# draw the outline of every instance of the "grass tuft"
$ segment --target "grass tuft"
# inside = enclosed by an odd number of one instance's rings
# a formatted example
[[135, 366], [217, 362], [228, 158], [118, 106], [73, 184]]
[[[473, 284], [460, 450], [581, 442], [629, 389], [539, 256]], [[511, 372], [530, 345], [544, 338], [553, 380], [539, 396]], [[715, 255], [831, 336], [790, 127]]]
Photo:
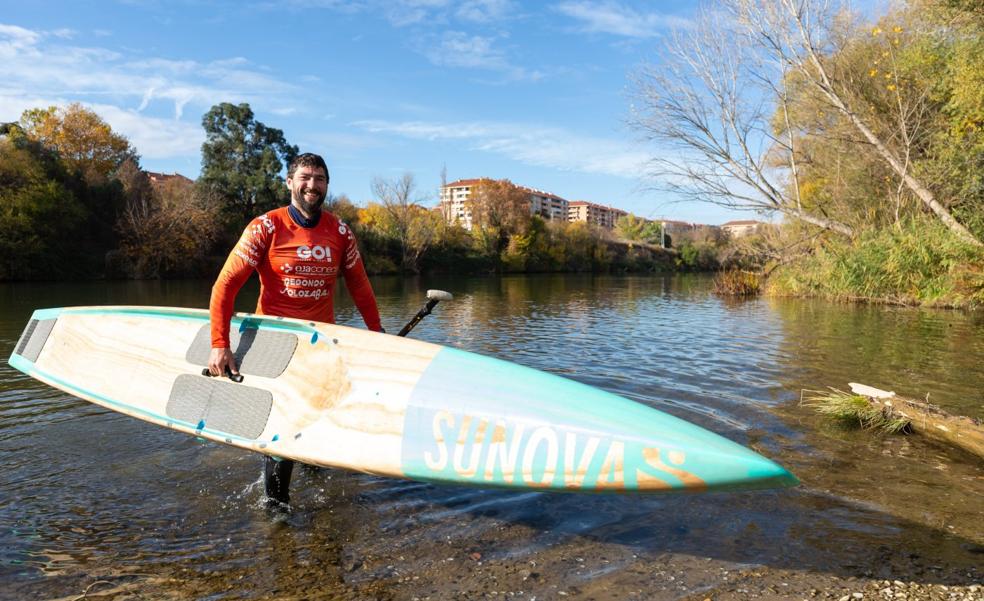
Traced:
[[719, 273], [715, 276], [714, 283], [714, 293], [727, 296], [757, 296], [761, 291], [761, 277], [760, 273], [737, 269], [730, 269]]
[[832, 388], [828, 391], [805, 391], [809, 394], [804, 397], [804, 405], [815, 408], [819, 413], [843, 422], [856, 425], [865, 430], [877, 430], [889, 433], [908, 433], [911, 429], [911, 420], [907, 418], [896, 415], [887, 407], [880, 407], [872, 403], [864, 396], [849, 393]]

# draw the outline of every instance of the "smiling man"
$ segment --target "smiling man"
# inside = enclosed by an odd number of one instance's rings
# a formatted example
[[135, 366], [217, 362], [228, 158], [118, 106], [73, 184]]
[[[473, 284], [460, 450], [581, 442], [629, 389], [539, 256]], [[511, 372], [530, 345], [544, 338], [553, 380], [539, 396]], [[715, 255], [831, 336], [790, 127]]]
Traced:
[[[329, 174], [325, 162], [318, 154], [304, 153], [289, 164], [286, 182], [291, 196], [290, 204], [255, 218], [246, 228], [237, 244], [228, 257], [212, 289], [210, 308], [212, 346], [208, 367], [212, 375], [223, 374], [227, 367], [234, 375], [239, 373], [230, 346], [230, 323], [236, 295], [255, 270], [260, 276], [260, 291], [256, 313], [334, 323], [333, 299], [336, 279], [341, 275], [366, 325], [370, 330], [383, 331], [375, 298], [350, 227], [322, 207], [328, 192]], [[285, 505], [290, 502], [288, 492], [293, 463], [288, 460], [279, 461], [267, 456], [265, 466], [266, 493], [269, 498]]]

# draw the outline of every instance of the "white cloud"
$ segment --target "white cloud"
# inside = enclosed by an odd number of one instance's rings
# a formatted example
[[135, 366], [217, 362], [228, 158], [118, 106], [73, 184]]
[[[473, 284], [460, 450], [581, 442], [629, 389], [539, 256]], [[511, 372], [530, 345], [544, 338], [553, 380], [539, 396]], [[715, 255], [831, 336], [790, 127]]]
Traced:
[[484, 23], [498, 21], [504, 19], [515, 11], [515, 3], [510, 0], [466, 0], [459, 5], [455, 12], [456, 17], [462, 20], [478, 23]]
[[155, 100], [163, 100], [173, 104], [174, 118], [180, 120], [189, 104], [203, 111], [220, 101], [282, 105], [282, 99], [297, 91], [297, 86], [277, 79], [242, 57], [233, 57], [207, 62], [154, 57], [132, 60], [115, 51], [103, 48], [62, 45], [57, 36], [49, 32], [28, 30], [17, 26], [0, 24], [0, 64], [4, 65], [5, 94], [23, 95], [27, 94], [59, 98], [74, 98], [85, 101], [114, 102], [119, 106], [132, 105], [138, 111], [151, 110]]
[[[65, 45], [65, 32], [34, 31], [17, 26], [0, 24], [0, 63], [4, 74], [0, 89], [0, 121], [17, 120], [25, 109], [54, 105], [65, 106], [73, 102], [80, 102], [96, 112], [116, 130], [128, 138], [141, 156], [148, 159], [198, 157], [204, 136], [198, 116], [218, 102], [249, 102], [255, 109], [270, 110], [282, 109], [298, 91], [297, 85], [279, 80], [242, 57], [233, 57], [207, 62], [150, 57], [134, 60], [107, 48]], [[191, 108], [199, 112], [189, 119], [184, 118]]]
[[96, 104], [89, 107], [107, 121], [114, 130], [126, 136], [144, 159], [165, 159], [199, 155], [202, 144], [205, 140], [205, 134], [199, 123], [190, 123], [171, 119], [148, 117], [134, 110], [127, 110], [111, 105]]
[[378, 0], [375, 9], [385, 7], [384, 13], [391, 24], [397, 27], [422, 24], [445, 24], [455, 19], [467, 22], [484, 24], [504, 20], [512, 16], [516, 11], [517, 2], [512, 0]]
[[427, 57], [436, 65], [445, 66], [502, 70], [507, 69], [508, 65], [502, 52], [494, 47], [492, 38], [468, 34], [457, 31], [449, 31], [444, 33], [443, 37], [439, 44], [427, 52]]
[[649, 155], [620, 141], [592, 136], [585, 136], [562, 129], [521, 124], [477, 122], [468, 123], [394, 122], [370, 120], [353, 124], [370, 132], [393, 134], [409, 138], [433, 141], [458, 140], [468, 143], [471, 149], [494, 153], [531, 165], [569, 171], [608, 175], [633, 179], [643, 173]]
[[466, 22], [477, 23], [490, 23], [510, 18], [516, 11], [517, 2], [513, 0], [364, 0], [357, 2], [346, 0], [282, 0], [278, 2], [261, 2], [254, 6], [268, 10], [279, 10], [285, 7], [292, 10], [324, 9], [345, 14], [353, 14], [366, 12], [382, 16], [394, 27], [422, 26], [435, 25], [444, 26], [455, 19]]
[[609, 1], [574, 0], [561, 3], [555, 6], [555, 10], [580, 22], [582, 31], [594, 33], [606, 33], [625, 37], [640, 38], [654, 37], [667, 28], [688, 28], [692, 26], [691, 21], [683, 18], [652, 12], [641, 12], [617, 2]]
[[17, 26], [11, 25], [7, 25], [0, 23], [0, 57], [4, 54], [6, 50], [12, 50], [26, 47], [34, 45], [41, 37], [39, 33]]
[[514, 80], [537, 80], [542, 78], [542, 73], [511, 64], [506, 57], [505, 52], [495, 46], [495, 38], [469, 34], [458, 31], [446, 31], [438, 43], [426, 47], [423, 51], [425, 55], [433, 64], [441, 66], [488, 70], [501, 73]]

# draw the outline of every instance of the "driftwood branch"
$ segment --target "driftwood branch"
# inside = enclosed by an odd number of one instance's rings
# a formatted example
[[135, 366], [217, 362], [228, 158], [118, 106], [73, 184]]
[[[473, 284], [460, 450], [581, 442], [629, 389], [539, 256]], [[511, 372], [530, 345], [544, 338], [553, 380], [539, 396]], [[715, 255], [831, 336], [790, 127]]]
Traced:
[[938, 407], [929, 403], [901, 397], [892, 392], [885, 391], [857, 383], [848, 383], [853, 393], [865, 397], [869, 402], [889, 415], [908, 419], [912, 430], [929, 438], [957, 446], [980, 457], [984, 457], [984, 426], [980, 421], [967, 417], [950, 415]]

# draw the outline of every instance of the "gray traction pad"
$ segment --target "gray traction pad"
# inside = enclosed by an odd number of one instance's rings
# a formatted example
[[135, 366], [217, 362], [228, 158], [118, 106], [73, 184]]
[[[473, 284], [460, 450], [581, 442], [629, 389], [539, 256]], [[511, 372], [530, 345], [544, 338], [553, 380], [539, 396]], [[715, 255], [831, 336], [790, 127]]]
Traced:
[[[287, 367], [299, 342], [297, 334], [285, 332], [278, 332], [249, 328], [241, 332], [235, 327], [230, 330], [230, 345], [241, 374], [275, 378], [282, 374]], [[201, 327], [186, 354], [186, 360], [190, 363], [201, 366], [207, 366], [211, 348], [211, 331], [209, 323]]]
[[19, 355], [32, 362], [36, 362], [39, 355], [57, 320], [58, 319], [38, 320], [32, 319], [29, 322], [15, 348], [14, 353]]
[[196, 375], [182, 374], [175, 379], [166, 408], [166, 414], [171, 418], [198, 425], [204, 420], [205, 428], [230, 434], [249, 439], [257, 439], [266, 426], [272, 407], [272, 393], [266, 390]]

